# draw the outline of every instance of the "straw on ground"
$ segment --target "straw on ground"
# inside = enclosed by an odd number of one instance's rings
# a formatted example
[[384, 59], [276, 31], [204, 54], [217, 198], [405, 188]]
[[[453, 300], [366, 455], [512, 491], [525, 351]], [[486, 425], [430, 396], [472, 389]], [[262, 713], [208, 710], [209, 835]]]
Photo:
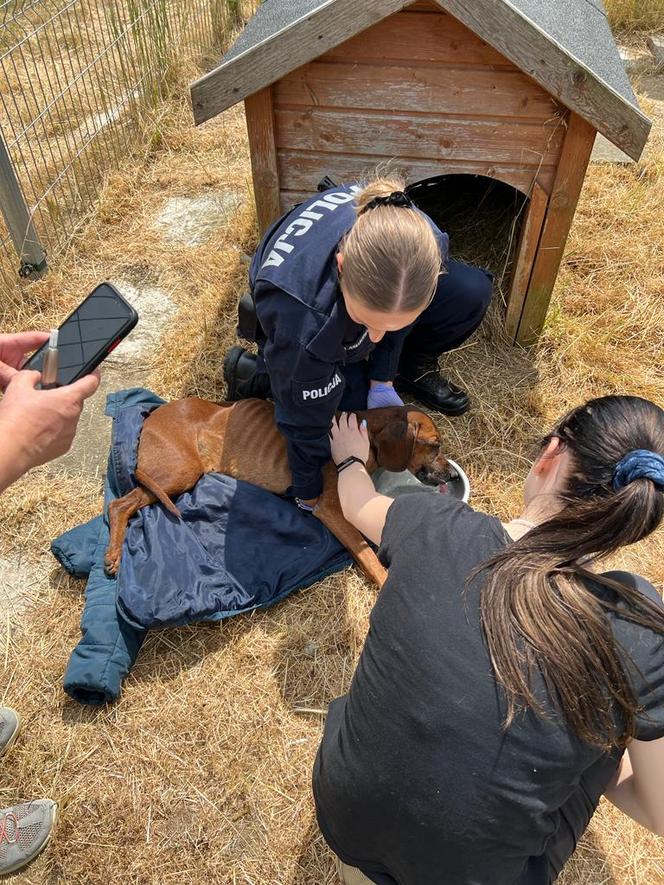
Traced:
[[[22, 711], [25, 734], [4, 764], [0, 799], [6, 806], [20, 797], [51, 795], [62, 803], [56, 838], [42, 859], [20, 876], [25, 883], [224, 883], [263, 885], [319, 885], [336, 882], [331, 856], [317, 831], [310, 793], [310, 772], [322, 729], [321, 709], [348, 686], [363, 640], [375, 592], [353, 570], [329, 579], [268, 612], [211, 626], [200, 625], [151, 635], [117, 705], [96, 710], [80, 707], [65, 697], [60, 684], [69, 653], [78, 638], [83, 583], [65, 577], [48, 556], [49, 539], [99, 512], [100, 489], [54, 466], [33, 472], [0, 499], [0, 556], [21, 547], [43, 576], [37, 602], [18, 627], [6, 626], [3, 637], [3, 700]], [[594, 167], [589, 174], [546, 331], [538, 347], [527, 353], [509, 348], [490, 326], [461, 351], [445, 359], [445, 370], [470, 388], [474, 409], [465, 417], [439, 422], [451, 453], [470, 473], [476, 506], [503, 517], [516, 511], [533, 444], [566, 409], [593, 395], [625, 390], [664, 403], [664, 156], [660, 134], [649, 160], [632, 168]], [[255, 218], [246, 207], [208, 243], [195, 247], [175, 247], [151, 223], [168, 197], [250, 188], [242, 113], [237, 109], [194, 132], [186, 102], [170, 104], [160, 118], [161, 147], [137, 166], [115, 173], [106, 183], [97, 215], [75, 238], [57, 270], [5, 307], [3, 328], [50, 327], [102, 277], [147, 279], [169, 291], [180, 309], [164, 337], [162, 355], [146, 374], [145, 383], [167, 399], [193, 393], [216, 399], [224, 396], [218, 373], [222, 354], [234, 338], [236, 298], [246, 284], [245, 254], [255, 245]], [[563, 877], [564, 885], [651, 885], [664, 879], [663, 843], [604, 804]], [[616, 558], [613, 564], [640, 571], [662, 588], [664, 577], [664, 532]]]

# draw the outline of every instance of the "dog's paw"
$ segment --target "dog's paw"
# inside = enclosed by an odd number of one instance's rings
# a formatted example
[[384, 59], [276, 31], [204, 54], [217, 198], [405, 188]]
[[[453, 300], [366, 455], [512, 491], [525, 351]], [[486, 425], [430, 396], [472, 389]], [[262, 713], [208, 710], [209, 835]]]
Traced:
[[109, 552], [105, 554], [104, 565], [105, 571], [107, 575], [112, 577], [116, 575], [119, 569], [120, 563], [120, 555]]
[[377, 561], [376, 563], [371, 565], [370, 569], [363, 569], [364, 573], [378, 588], [382, 588], [388, 576], [387, 570]]

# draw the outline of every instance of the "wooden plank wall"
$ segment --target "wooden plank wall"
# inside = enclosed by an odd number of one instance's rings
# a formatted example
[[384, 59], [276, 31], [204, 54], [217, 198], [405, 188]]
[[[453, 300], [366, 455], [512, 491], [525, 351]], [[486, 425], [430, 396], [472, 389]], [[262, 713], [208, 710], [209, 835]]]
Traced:
[[455, 19], [439, 9], [420, 2], [378, 24], [282, 79], [272, 87], [277, 165], [281, 204], [284, 210], [311, 193], [325, 173], [341, 181], [362, 177], [387, 162], [406, 172], [410, 181], [450, 173], [475, 173], [500, 179], [528, 194], [536, 181], [546, 194], [550, 194], [564, 138], [567, 113], [545, 91]]
[[272, 99], [272, 89], [267, 87], [245, 99], [245, 109], [251, 157], [254, 191], [256, 202], [258, 223], [262, 232], [280, 215], [280, 190], [275, 143], [274, 114]]
[[591, 156], [596, 134], [594, 127], [576, 114], [571, 114], [560, 160], [550, 197], [547, 212], [533, 265], [527, 293], [519, 321], [515, 341], [525, 346], [534, 343], [542, 330], [557, 276]]
[[523, 223], [508, 297], [505, 321], [507, 336], [513, 341], [517, 340], [519, 325], [528, 293], [528, 289], [538, 248], [548, 206], [548, 196], [538, 183], [534, 184]]

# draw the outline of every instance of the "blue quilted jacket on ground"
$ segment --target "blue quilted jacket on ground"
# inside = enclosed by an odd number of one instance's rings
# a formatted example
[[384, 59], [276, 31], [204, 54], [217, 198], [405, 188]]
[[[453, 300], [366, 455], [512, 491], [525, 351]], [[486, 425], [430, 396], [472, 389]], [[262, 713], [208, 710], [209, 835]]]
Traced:
[[179, 520], [159, 504], [142, 509], [131, 521], [127, 532], [119, 575], [115, 579], [104, 574], [103, 559], [108, 540], [107, 506], [111, 499], [127, 493], [135, 485], [134, 470], [141, 427], [146, 416], [164, 401], [146, 389], [134, 388], [109, 395], [106, 412], [114, 421], [106, 481], [104, 515], [63, 534], [52, 543], [52, 551], [64, 568], [74, 576], [88, 576], [81, 627], [82, 636], [71, 656], [64, 678], [65, 691], [80, 703], [99, 704], [116, 700], [123, 681], [133, 666], [148, 630], [209, 620], [218, 620], [272, 605], [292, 593], [349, 564], [348, 554], [317, 518], [298, 509], [293, 503], [249, 484], [218, 474], [206, 474], [192, 490], [175, 499], [182, 516]]

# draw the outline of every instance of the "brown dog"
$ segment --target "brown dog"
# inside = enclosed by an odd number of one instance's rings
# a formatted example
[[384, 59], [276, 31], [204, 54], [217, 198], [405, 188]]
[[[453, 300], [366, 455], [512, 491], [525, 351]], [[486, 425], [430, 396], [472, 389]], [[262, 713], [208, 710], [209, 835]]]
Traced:
[[[205, 473], [217, 472], [252, 483], [276, 494], [284, 495], [291, 483], [285, 439], [275, 425], [273, 404], [256, 399], [220, 404], [196, 398], [188, 398], [166, 404], [153, 411], [144, 422], [139, 444], [136, 475], [139, 486], [109, 505], [110, 538], [105, 560], [107, 572], [114, 575], [119, 569], [123, 542], [128, 520], [142, 507], [159, 501], [176, 516], [180, 515], [171, 498], [192, 488]], [[440, 436], [431, 418], [423, 413], [405, 406], [384, 408], [358, 412], [358, 418], [367, 420], [371, 451], [367, 468], [370, 473], [379, 466], [392, 471], [409, 470], [424, 483], [434, 485], [448, 481], [455, 472], [441, 452]], [[337, 492], [337, 473], [331, 461], [324, 470], [324, 489], [314, 513], [350, 552], [369, 579], [382, 586], [387, 573], [361, 534], [344, 519]]]

